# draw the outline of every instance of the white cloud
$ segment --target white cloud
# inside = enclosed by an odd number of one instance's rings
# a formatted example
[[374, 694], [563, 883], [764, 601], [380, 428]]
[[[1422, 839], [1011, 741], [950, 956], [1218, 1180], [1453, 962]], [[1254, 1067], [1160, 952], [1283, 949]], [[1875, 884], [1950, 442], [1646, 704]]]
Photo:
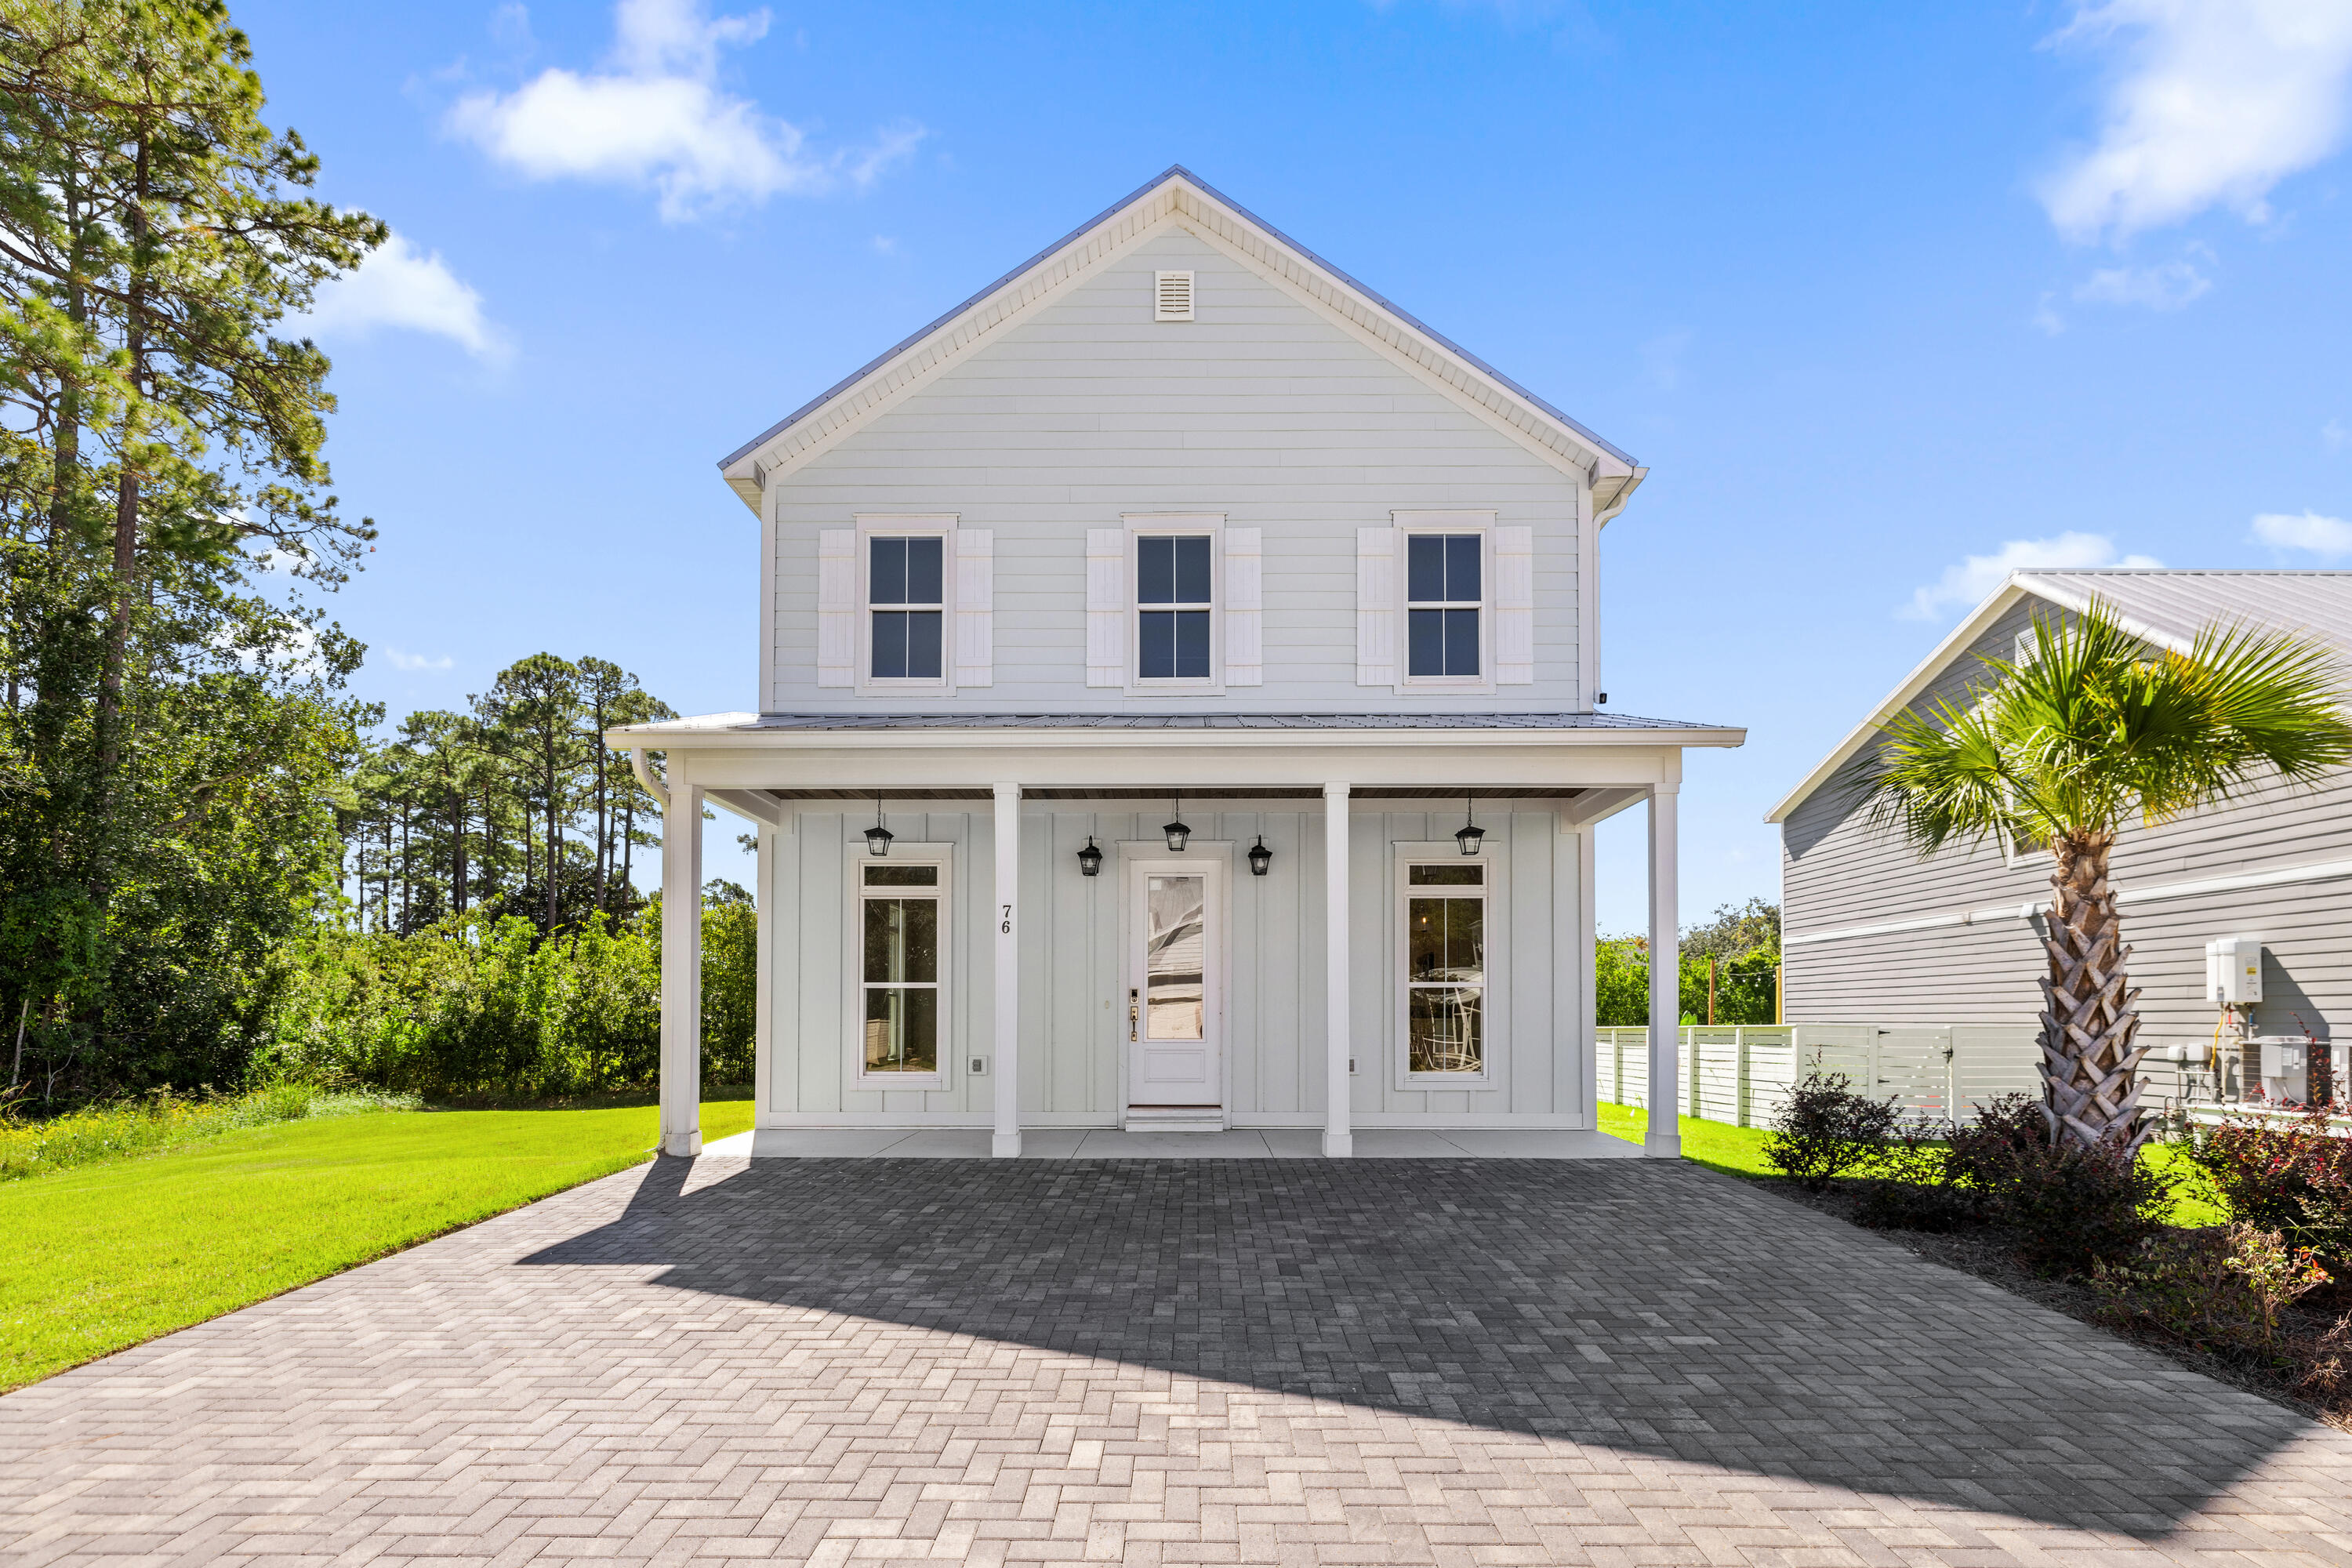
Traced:
[[2080, 568], [2111, 566], [2149, 568], [2162, 565], [2157, 559], [2137, 553], [2119, 557], [2110, 536], [2068, 531], [2052, 538], [2005, 542], [1994, 554], [1969, 556], [1945, 570], [1936, 584], [1916, 589], [1912, 600], [1895, 613], [1905, 619], [1938, 620], [1951, 611], [1973, 605], [1990, 595], [2011, 572], [2037, 568]]
[[2159, 312], [2180, 309], [2210, 289], [2211, 282], [2187, 260], [2178, 260], [2156, 266], [2097, 269], [2073, 291], [2075, 301], [2144, 307]]
[[2032, 319], [2032, 324], [2046, 335], [2054, 337], [2063, 333], [2066, 327], [2065, 320], [2052, 304], [2054, 295], [2045, 290], [2040, 298]]
[[2039, 194], [2053, 222], [2066, 238], [2085, 242], [2175, 223], [2221, 203], [2258, 222], [2269, 217], [2265, 197], [2280, 180], [2327, 158], [2342, 142], [2347, 119], [2347, 79], [2352, 79], [2352, 5], [2329, 0], [2082, 0], [2068, 26], [2044, 42], [2052, 46], [2088, 44], [2117, 57], [2097, 142], [2042, 181]]
[[2306, 552], [2330, 561], [2352, 556], [2352, 522], [2306, 510], [2301, 514], [2260, 514], [2252, 521], [2252, 539], [2277, 548]]
[[505, 358], [507, 344], [485, 319], [481, 296], [451, 272], [438, 253], [423, 251], [396, 233], [364, 259], [358, 269], [320, 288], [310, 312], [289, 324], [316, 336], [349, 335], [362, 338], [380, 327], [417, 331], [449, 338], [478, 358], [493, 362]]
[[406, 653], [397, 648], [387, 647], [384, 651], [388, 660], [397, 670], [409, 671], [447, 670], [453, 668], [454, 661], [450, 656], [442, 656], [436, 658], [428, 656]]
[[843, 182], [864, 186], [911, 152], [925, 132], [912, 124], [888, 128], [868, 147], [817, 157], [807, 151], [803, 132], [717, 84], [720, 50], [752, 44], [769, 29], [768, 11], [710, 19], [698, 0], [618, 0], [610, 69], [587, 74], [551, 67], [510, 93], [478, 91], [462, 98], [449, 112], [449, 127], [527, 178], [572, 178], [651, 186], [657, 192], [663, 218], [677, 222], [728, 202], [824, 190]]

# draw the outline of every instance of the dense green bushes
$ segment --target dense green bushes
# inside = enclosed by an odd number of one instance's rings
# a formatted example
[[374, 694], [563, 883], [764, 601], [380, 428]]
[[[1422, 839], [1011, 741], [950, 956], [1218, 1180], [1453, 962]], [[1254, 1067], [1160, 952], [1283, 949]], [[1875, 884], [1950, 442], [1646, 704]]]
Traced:
[[[269, 1071], [302, 1081], [359, 1083], [433, 1096], [550, 1097], [649, 1086], [658, 1077], [660, 908], [657, 900], [635, 921], [594, 921], [541, 941], [533, 923], [514, 916], [445, 921], [414, 935], [323, 930], [295, 947], [270, 1050]], [[727, 900], [705, 906], [703, 1078], [708, 1082], [748, 1082], [751, 1075], [756, 917], [749, 902]]]

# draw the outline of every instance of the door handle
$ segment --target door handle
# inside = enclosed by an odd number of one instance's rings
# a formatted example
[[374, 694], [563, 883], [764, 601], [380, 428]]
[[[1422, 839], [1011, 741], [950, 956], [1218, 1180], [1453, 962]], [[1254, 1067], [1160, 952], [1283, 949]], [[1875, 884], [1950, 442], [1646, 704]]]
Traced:
[[1139, 1011], [1139, 991], [1131, 988], [1129, 994], [1129, 1016], [1130, 1043], [1138, 1040]]

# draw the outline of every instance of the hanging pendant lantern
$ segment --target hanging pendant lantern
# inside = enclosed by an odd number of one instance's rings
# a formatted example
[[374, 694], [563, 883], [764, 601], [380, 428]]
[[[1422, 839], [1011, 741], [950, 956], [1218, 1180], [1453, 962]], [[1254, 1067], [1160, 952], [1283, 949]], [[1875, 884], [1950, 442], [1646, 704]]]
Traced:
[[1094, 836], [1090, 835], [1087, 845], [1076, 854], [1082, 875], [1090, 878], [1098, 876], [1104, 860], [1104, 852], [1095, 845]]
[[1465, 856], [1477, 856], [1480, 852], [1485, 831], [1475, 824], [1474, 798], [1465, 795], [1465, 826], [1454, 833], [1460, 853]]
[[870, 856], [887, 857], [894, 836], [883, 825], [883, 807], [881, 796], [877, 791], [877, 821], [874, 826], [865, 831], [864, 835]]
[[1267, 876], [1274, 852], [1264, 845], [1263, 836], [1259, 834], [1255, 845], [1245, 853], [1252, 875], [1262, 877]]
[[1191, 829], [1181, 818], [1181, 795], [1171, 796], [1174, 819], [1164, 825], [1162, 829], [1168, 848], [1172, 852], [1181, 852], [1186, 848]]

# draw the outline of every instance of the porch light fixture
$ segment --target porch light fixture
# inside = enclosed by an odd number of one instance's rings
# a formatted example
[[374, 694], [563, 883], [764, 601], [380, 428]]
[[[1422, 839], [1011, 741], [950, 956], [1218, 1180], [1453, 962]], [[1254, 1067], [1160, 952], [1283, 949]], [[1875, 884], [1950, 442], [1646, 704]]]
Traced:
[[1465, 795], [1465, 826], [1454, 834], [1461, 854], [1465, 856], [1477, 856], [1480, 852], [1485, 830], [1475, 826], [1473, 797]]
[[1259, 835], [1255, 845], [1245, 853], [1252, 875], [1262, 877], [1267, 876], [1274, 853], [1263, 844], [1263, 836]]
[[1098, 876], [1104, 860], [1104, 852], [1095, 845], [1094, 837], [1090, 834], [1087, 845], [1076, 854], [1082, 875], [1090, 878]]
[[1181, 819], [1181, 795], [1171, 797], [1175, 818], [1163, 826], [1162, 829], [1168, 848], [1172, 852], [1182, 852], [1186, 848], [1191, 830]]
[[894, 836], [883, 825], [883, 810], [882, 800], [877, 791], [877, 821], [874, 826], [865, 831], [864, 835], [870, 856], [887, 857]]

